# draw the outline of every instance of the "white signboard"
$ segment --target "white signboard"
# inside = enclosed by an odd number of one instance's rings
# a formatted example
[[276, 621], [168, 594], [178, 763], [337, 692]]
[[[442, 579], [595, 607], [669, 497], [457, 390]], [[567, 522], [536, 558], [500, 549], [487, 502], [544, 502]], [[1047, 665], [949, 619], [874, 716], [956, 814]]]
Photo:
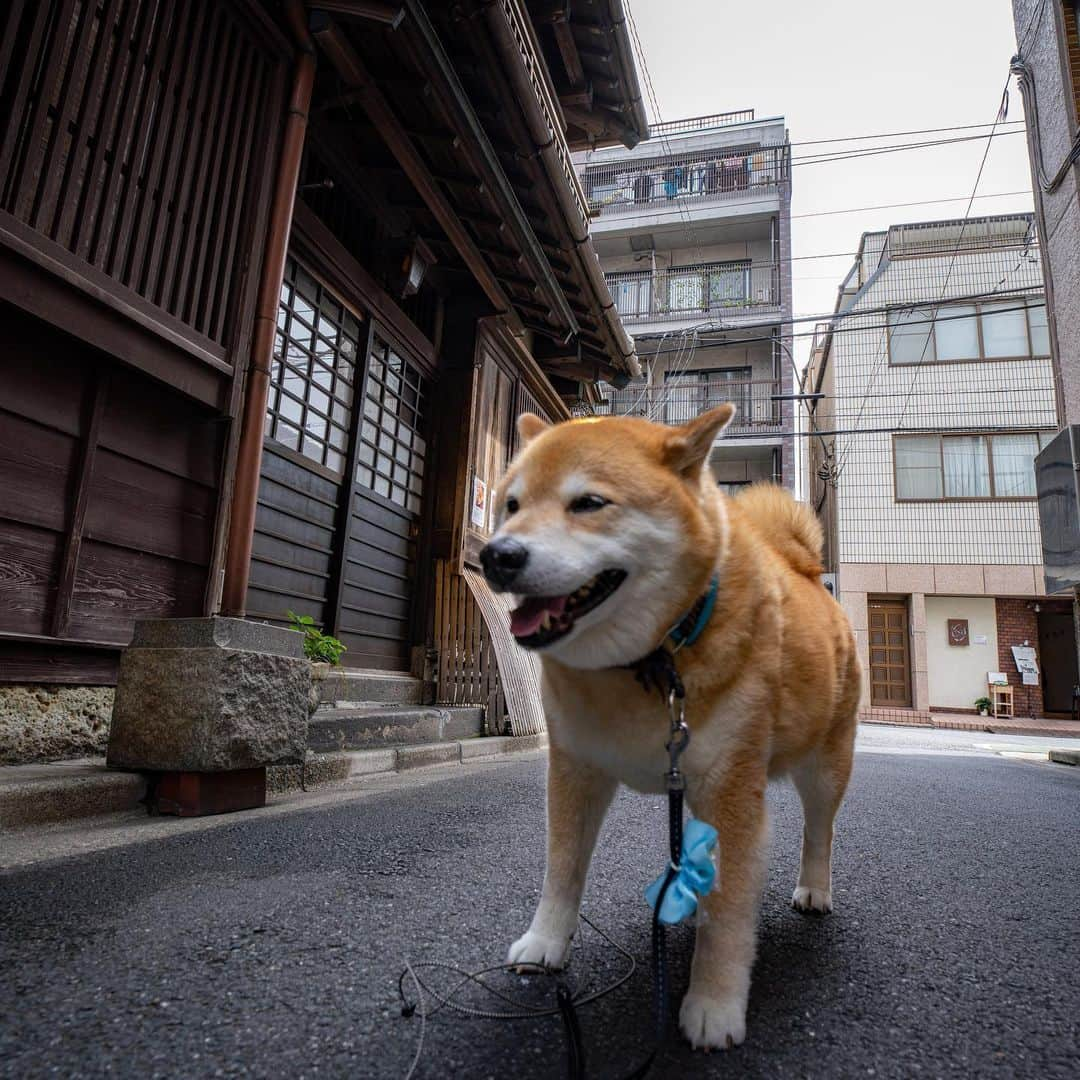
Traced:
[[1039, 670], [1037, 665], [1035, 648], [1028, 646], [1013, 646], [1011, 650], [1013, 654], [1017, 669], [1020, 673], [1022, 685], [1028, 685], [1035, 686], [1039, 685]]

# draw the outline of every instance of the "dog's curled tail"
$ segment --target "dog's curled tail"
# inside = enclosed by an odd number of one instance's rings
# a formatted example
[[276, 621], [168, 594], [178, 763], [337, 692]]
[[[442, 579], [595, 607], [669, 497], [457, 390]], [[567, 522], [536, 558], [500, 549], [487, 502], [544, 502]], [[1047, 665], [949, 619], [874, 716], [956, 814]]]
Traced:
[[798, 572], [812, 578], [818, 577], [823, 571], [823, 530], [817, 517], [808, 505], [796, 501], [784, 488], [771, 484], [755, 484], [748, 487], [736, 497], [736, 505], [749, 518], [765, 540]]

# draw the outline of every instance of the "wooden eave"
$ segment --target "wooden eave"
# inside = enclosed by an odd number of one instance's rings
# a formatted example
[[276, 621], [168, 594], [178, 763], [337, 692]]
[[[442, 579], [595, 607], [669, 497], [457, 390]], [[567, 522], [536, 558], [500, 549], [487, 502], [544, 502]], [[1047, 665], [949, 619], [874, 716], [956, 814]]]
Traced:
[[532, 331], [537, 358], [582, 353], [581, 369], [596, 377], [612, 377], [624, 363], [624, 357], [574, 253], [575, 240], [498, 58], [478, 19], [463, 17], [462, 7], [407, 0], [398, 26], [313, 11], [312, 30], [322, 56], [315, 131], [331, 143], [338, 166], [349, 166], [375, 213], [382, 204], [392, 211], [394, 230], [419, 236], [438, 256], [437, 273], [460, 289], [475, 286], [515, 332]]
[[622, 0], [527, 0], [527, 8], [557, 89], [566, 124], [566, 140], [573, 150], [619, 145], [632, 148], [648, 137], [648, 123], [629, 35], [627, 17]]

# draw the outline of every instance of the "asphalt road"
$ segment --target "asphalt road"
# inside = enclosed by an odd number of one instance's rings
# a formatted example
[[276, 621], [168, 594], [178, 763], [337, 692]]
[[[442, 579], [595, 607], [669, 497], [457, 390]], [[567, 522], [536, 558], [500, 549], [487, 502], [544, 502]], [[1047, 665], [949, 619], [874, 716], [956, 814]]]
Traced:
[[[496, 963], [528, 922], [542, 873], [543, 761], [532, 759], [418, 777], [397, 790], [233, 818], [161, 838], [158, 822], [146, 839], [0, 873], [0, 1077], [404, 1077], [415, 1051], [421, 1021], [400, 1017], [395, 987], [406, 956], [478, 967]], [[772, 790], [772, 852], [745, 1046], [727, 1054], [697, 1055], [673, 1038], [654, 1075], [688, 1077], [1076, 1077], [1080, 1058], [1080, 895], [1080, 770], [943, 750], [987, 744], [986, 736], [931, 745], [874, 731], [864, 745], [838, 831], [833, 917], [813, 920], [790, 911], [800, 828], [795, 797], [785, 784]], [[660, 799], [622, 794], [608, 820], [586, 897], [585, 912], [638, 958], [638, 970], [622, 988], [581, 1011], [591, 1077], [622, 1077], [648, 1048], [651, 1017], [647, 912], [639, 893], [664, 863], [663, 812]], [[443, 1011], [430, 1017], [418, 1077], [557, 1077], [563, 1074], [564, 1037], [557, 1017], [512, 1022], [462, 1018]], [[579, 987], [597, 986], [621, 969], [622, 957], [585, 929], [569, 977]], [[682, 928], [671, 935], [676, 988], [684, 987], [693, 934]], [[545, 1002], [552, 988], [536, 978], [499, 984]]]

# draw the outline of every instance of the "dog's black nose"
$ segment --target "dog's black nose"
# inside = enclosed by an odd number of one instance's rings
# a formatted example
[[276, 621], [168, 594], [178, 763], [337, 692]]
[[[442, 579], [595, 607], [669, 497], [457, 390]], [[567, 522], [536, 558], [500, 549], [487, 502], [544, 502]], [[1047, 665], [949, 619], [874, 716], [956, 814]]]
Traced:
[[480, 551], [480, 560], [486, 577], [491, 584], [502, 589], [507, 589], [527, 562], [529, 555], [528, 549], [520, 542], [510, 537], [501, 537], [492, 540]]

